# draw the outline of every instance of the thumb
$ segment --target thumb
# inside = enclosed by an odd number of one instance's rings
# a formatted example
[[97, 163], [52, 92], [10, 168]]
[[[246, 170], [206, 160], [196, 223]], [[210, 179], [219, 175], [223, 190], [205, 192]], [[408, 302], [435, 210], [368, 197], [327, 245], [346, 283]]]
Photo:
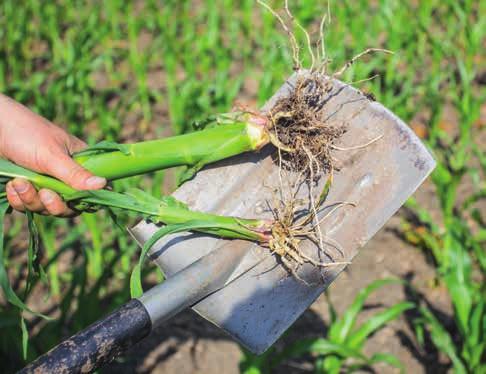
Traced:
[[52, 160], [46, 171], [48, 174], [60, 180], [74, 188], [80, 190], [102, 189], [107, 183], [106, 178], [95, 176], [78, 164], [67, 154], [62, 153]]

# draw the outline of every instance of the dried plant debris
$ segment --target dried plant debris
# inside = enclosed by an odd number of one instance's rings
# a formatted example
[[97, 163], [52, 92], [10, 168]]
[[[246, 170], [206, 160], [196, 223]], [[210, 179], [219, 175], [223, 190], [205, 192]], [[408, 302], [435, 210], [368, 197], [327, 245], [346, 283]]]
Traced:
[[[331, 61], [327, 55], [325, 44], [325, 30], [331, 20], [330, 7], [328, 2], [327, 12], [323, 16], [320, 23], [318, 40], [314, 43], [309, 33], [297, 20], [293, 15], [290, 9], [288, 0], [284, 1], [284, 11], [282, 15], [265, 2], [261, 0], [256, 1], [274, 16], [287, 35], [292, 53], [293, 68], [299, 75], [289, 96], [279, 99], [269, 114], [271, 125], [271, 133], [272, 141], [281, 151], [278, 156], [283, 158], [279, 161], [286, 169], [298, 172], [306, 171], [304, 177], [308, 177], [311, 170], [317, 178], [324, 172], [329, 172], [333, 167], [333, 160], [330, 153], [331, 149], [341, 150], [333, 145], [346, 131], [345, 123], [339, 126], [330, 124], [325, 117], [325, 106], [332, 97], [333, 79], [341, 77], [356, 61], [368, 54], [375, 52], [392, 53], [387, 50], [379, 48], [369, 48], [356, 55], [333, 73], [328, 73], [328, 68]], [[312, 62], [306, 71], [302, 64], [302, 52], [307, 52]], [[294, 28], [300, 31], [305, 36], [305, 48], [301, 47], [295, 33]], [[374, 76], [354, 83], [366, 81], [377, 77]]]
[[[340, 245], [327, 236], [325, 230], [321, 227], [325, 220], [344, 206], [356, 206], [353, 202], [342, 201], [329, 204], [326, 200], [333, 179], [334, 161], [331, 151], [346, 151], [366, 147], [378, 140], [381, 136], [364, 144], [347, 148], [335, 145], [347, 129], [347, 124], [329, 120], [328, 110], [326, 106], [335, 95], [333, 91], [333, 80], [342, 76], [358, 59], [372, 52], [392, 52], [378, 48], [369, 48], [355, 56], [333, 73], [327, 73], [330, 61], [326, 53], [324, 32], [331, 19], [329, 7], [320, 24], [318, 41], [313, 45], [309, 34], [299, 23], [292, 14], [287, 0], [284, 6], [285, 13], [281, 15], [262, 0], [256, 1], [272, 14], [280, 24], [287, 35], [292, 52], [293, 68], [298, 74], [290, 93], [286, 96], [279, 99], [268, 113], [270, 139], [277, 149], [274, 160], [279, 166], [279, 187], [274, 192], [274, 200], [270, 205], [275, 221], [269, 247], [289, 273], [301, 280], [297, 272], [301, 266], [307, 263], [319, 268], [334, 266], [341, 266], [347, 264], [345, 254]], [[294, 26], [305, 36], [306, 49], [312, 63], [308, 69], [303, 69], [301, 55], [302, 49], [294, 32]], [[301, 247], [303, 240], [313, 242], [326, 260], [322, 262], [306, 254]], [[318, 187], [320, 178], [327, 174], [327, 181], [323, 189]], [[302, 198], [302, 186], [306, 186], [307, 194]], [[354, 83], [373, 79], [374, 76]]]
[[270, 112], [269, 116], [272, 123], [271, 131], [277, 146], [283, 150], [281, 154], [283, 161], [282, 165], [286, 168], [298, 172], [305, 171], [305, 177], [309, 177], [312, 171], [316, 176], [324, 172], [328, 172], [334, 167], [330, 152], [334, 143], [347, 131], [345, 126], [334, 126], [323, 119], [323, 111], [330, 94], [332, 88], [330, 80], [315, 72], [297, 78], [295, 86], [289, 96], [280, 98]]
[[[350, 202], [339, 202], [329, 205], [325, 205], [326, 200], [332, 180], [331, 173], [317, 201], [312, 196], [312, 187], [308, 199], [296, 198], [302, 185], [300, 177], [294, 178], [292, 182], [283, 187], [283, 179], [280, 180], [281, 184], [280, 188], [273, 191], [274, 202], [270, 206], [275, 221], [273, 225], [271, 239], [268, 243], [271, 253], [276, 255], [286, 270], [297, 279], [309, 285], [306, 281], [298, 275], [298, 269], [306, 263], [318, 268], [324, 268], [348, 265], [344, 258], [344, 253], [339, 243], [328, 237], [321, 229], [320, 225], [338, 209], [345, 205], [355, 206]], [[301, 247], [303, 241], [308, 241], [314, 244], [319, 253], [319, 257], [323, 257], [326, 261], [319, 260], [305, 253]], [[285, 192], [291, 196], [284, 196]], [[323, 211], [327, 212], [319, 217]]]

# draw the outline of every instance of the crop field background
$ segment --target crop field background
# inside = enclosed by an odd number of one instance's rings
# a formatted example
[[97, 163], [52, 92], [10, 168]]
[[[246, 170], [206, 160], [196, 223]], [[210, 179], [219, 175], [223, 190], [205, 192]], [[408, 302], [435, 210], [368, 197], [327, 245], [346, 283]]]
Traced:
[[[331, 21], [325, 32], [326, 49], [334, 70], [368, 47], [386, 48], [396, 53], [368, 55], [354, 64], [342, 78], [347, 83], [379, 75], [375, 79], [355, 84], [405, 120], [430, 148], [439, 163], [432, 176], [361, 253], [335, 283], [273, 348], [260, 358], [247, 353], [211, 325], [189, 311], [177, 317], [100, 372], [183, 373], [204, 372], [241, 373], [335, 373], [362, 370], [382, 372], [486, 373], [486, 203], [486, 0], [401, 0], [330, 0]], [[0, 4], [0, 90], [91, 144], [103, 139], [130, 142], [189, 132], [193, 121], [240, 106], [254, 108], [264, 103], [292, 72], [292, 60], [287, 36], [271, 14], [252, 0], [178, 1], [78, 1], [2, 0]], [[64, 219], [37, 217], [42, 249], [39, 261], [46, 273], [26, 287], [28, 268], [28, 237], [26, 224], [20, 215], [13, 214], [6, 223], [3, 262], [14, 290], [33, 310], [53, 317], [50, 322], [14, 307], [0, 294], [0, 372], [12, 372], [129, 299], [129, 276], [140, 252], [128, 235], [115, 226], [103, 212]], [[302, 0], [288, 2], [297, 20], [317, 39], [321, 17], [327, 12], [327, 1]], [[121, 187], [138, 186], [157, 196], [175, 189], [178, 170], [116, 181]], [[164, 280], [160, 271], [147, 263], [143, 272], [146, 287]], [[283, 1], [268, 2], [276, 9], [283, 9]], [[304, 34], [296, 32], [301, 45], [305, 46]], [[121, 223], [134, 224], [135, 218]]]

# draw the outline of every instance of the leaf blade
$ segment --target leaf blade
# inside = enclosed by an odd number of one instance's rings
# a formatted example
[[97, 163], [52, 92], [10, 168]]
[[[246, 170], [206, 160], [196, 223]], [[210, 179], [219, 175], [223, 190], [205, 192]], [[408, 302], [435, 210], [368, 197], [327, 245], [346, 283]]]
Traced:
[[401, 281], [396, 279], [381, 279], [373, 282], [359, 292], [352, 304], [346, 311], [342, 317], [337, 320], [337, 322], [332, 325], [329, 331], [329, 335], [330, 340], [340, 343], [345, 341], [349, 333], [354, 326], [359, 313], [362, 309], [366, 300], [371, 293], [383, 286], [388, 284], [401, 283]]
[[130, 290], [132, 298], [140, 297], [143, 293], [143, 289], [141, 279], [141, 273], [142, 267], [148, 252], [156, 242], [165, 236], [171, 234], [193, 230], [214, 228], [216, 223], [207, 221], [190, 221], [188, 222], [179, 224], [167, 225], [163, 227], [144, 243], [138, 262], [132, 271], [130, 278]]
[[414, 308], [415, 304], [411, 302], [402, 302], [394, 305], [381, 312], [376, 314], [370, 318], [364, 323], [351, 335], [347, 341], [347, 343], [351, 348], [358, 349], [363, 343], [368, 336], [380, 328], [388, 322], [395, 319], [401, 314], [407, 310]]

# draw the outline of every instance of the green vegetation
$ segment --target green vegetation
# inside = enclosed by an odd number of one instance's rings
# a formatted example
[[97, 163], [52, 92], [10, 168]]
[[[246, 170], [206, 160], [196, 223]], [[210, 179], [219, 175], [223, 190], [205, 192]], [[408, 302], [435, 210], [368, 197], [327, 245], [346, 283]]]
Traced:
[[[478, 57], [483, 59], [486, 20], [473, 17], [473, 2], [466, 2], [463, 7], [453, 6], [454, 14], [448, 17], [457, 21], [460, 32], [451, 42], [436, 39], [431, 42], [433, 52], [441, 52], [442, 60], [452, 61], [436, 78], [438, 85], [447, 89], [442, 95], [435, 98], [430, 107], [432, 114], [429, 123], [428, 143], [433, 148], [438, 159], [438, 166], [431, 178], [436, 190], [441, 216], [432, 218], [428, 211], [422, 208], [412, 199], [408, 205], [414, 213], [413, 218], [403, 226], [406, 239], [420, 246], [431, 255], [437, 270], [437, 281], [446, 287], [452, 303], [454, 327], [451, 332], [437, 314], [425, 305], [420, 307], [421, 318], [416, 321], [417, 336], [423, 344], [424, 332], [428, 333], [435, 346], [449, 357], [455, 373], [485, 373], [486, 331], [486, 252], [484, 247], [486, 236], [485, 218], [479, 208], [479, 203], [486, 198], [486, 164], [484, 156], [484, 145], [474, 139], [482, 130], [474, 127], [480, 117], [480, 105], [486, 101], [486, 92], [475, 84]], [[444, 105], [452, 105], [457, 111], [459, 125], [456, 132], [450, 133], [441, 128], [440, 115]], [[459, 191], [468, 178], [472, 189], [466, 193]], [[476, 11], [485, 12], [486, 6], [483, 2]]]
[[[180, 224], [186, 224], [190, 222], [205, 222], [204, 226], [197, 230], [228, 238], [239, 238], [260, 241], [264, 241], [269, 238], [265, 235], [270, 229], [269, 221], [222, 216], [190, 210], [188, 206], [171, 196], [164, 196], [158, 199], [139, 189], [132, 188], [124, 192], [117, 192], [106, 189], [99, 190], [77, 191], [57, 179], [30, 171], [6, 160], [0, 158], [0, 178], [8, 179], [18, 177], [28, 180], [38, 188], [47, 188], [59, 194], [63, 199], [71, 204], [78, 212], [93, 212], [100, 208], [107, 208], [111, 213], [113, 209], [119, 209], [128, 212], [136, 212], [139, 217], [151, 220], [156, 223], [163, 223], [167, 225]], [[5, 191], [0, 199], [0, 204], [8, 204]], [[32, 227], [31, 234], [36, 236], [36, 229]]]
[[[3, 0], [0, 5], [0, 90], [93, 144], [102, 140], [129, 143], [192, 132], [190, 124], [216, 113], [229, 112], [236, 99], [253, 108], [263, 103], [292, 71], [292, 58], [285, 33], [281, 31], [272, 15], [258, 7], [253, 0], [181, 1], [137, 1], [107, 0], [102, 8], [94, 1], [75, 1]], [[394, 50], [394, 56], [373, 55], [355, 63], [343, 77], [348, 83], [380, 74], [378, 78], [357, 85], [411, 124], [431, 147], [440, 163], [432, 178], [440, 214], [412, 200], [407, 204], [412, 215], [403, 223], [403, 236], [431, 257], [435, 266], [437, 287], [447, 288], [453, 310], [452, 323], [445, 323], [421, 295], [417, 301], [420, 314], [415, 323], [418, 342], [428, 336], [436, 348], [448, 356], [455, 372], [484, 373], [486, 334], [485, 277], [486, 272], [484, 203], [486, 193], [484, 144], [479, 143], [484, 127], [479, 118], [482, 103], [486, 101], [484, 82], [486, 19], [486, 1], [455, 1], [344, 0], [331, 2], [331, 23], [326, 32], [326, 50], [334, 69], [370, 46]], [[0, 283], [4, 284], [7, 274], [22, 303], [53, 318], [50, 322], [8, 304], [0, 295], [0, 361], [5, 372], [13, 371], [60, 341], [64, 337], [82, 328], [130, 298], [130, 273], [140, 254], [134, 243], [114, 226], [105, 211], [66, 220], [29, 216], [29, 224], [38, 226], [40, 243], [28, 237], [21, 220], [6, 218], [5, 245], [0, 251]], [[339, 318], [331, 320], [327, 337], [298, 343], [281, 352], [271, 351], [256, 364], [247, 356], [245, 367], [268, 368], [269, 363], [281, 362], [295, 354], [314, 353], [317, 370], [339, 367], [354, 369], [346, 359], [360, 351], [370, 332], [353, 339], [361, 327], [344, 329], [343, 322], [359, 312], [352, 307]], [[113, 182], [117, 190], [140, 188], [160, 199], [174, 188], [177, 177], [184, 177], [182, 169], [175, 174], [160, 171], [147, 177], [135, 176]], [[328, 9], [324, 1], [310, 0], [289, 2], [297, 19], [317, 36], [321, 15]], [[154, 267], [145, 266], [146, 282], [162, 281], [162, 274]], [[358, 364], [371, 364], [372, 358], [359, 355]], [[348, 352], [333, 350], [330, 344], [344, 344]], [[384, 354], [381, 359], [395, 365], [396, 359]], [[402, 311], [410, 306], [404, 302], [392, 307]], [[120, 216], [120, 227], [133, 222]], [[457, 124], [448, 117], [451, 111], [457, 114]], [[304, 35], [297, 32], [297, 38], [305, 46]], [[344, 340], [336, 340], [341, 331], [346, 331]], [[283, 6], [282, 2], [274, 2], [275, 9]]]
[[403, 368], [401, 363], [395, 356], [384, 353], [377, 353], [368, 358], [362, 351], [367, 338], [389, 322], [395, 319], [405, 311], [415, 307], [412, 302], [400, 302], [375, 314], [360, 325], [356, 327], [358, 314], [363, 310], [366, 299], [375, 290], [393, 282], [393, 280], [378, 280], [361, 290], [353, 302], [339, 319], [333, 306], [328, 297], [330, 317], [330, 326], [325, 338], [321, 337], [298, 341], [286, 347], [280, 352], [276, 352], [272, 349], [260, 357], [247, 353], [240, 365], [243, 373], [250, 374], [269, 373], [274, 368], [285, 360], [291, 358], [297, 358], [307, 354], [313, 354], [316, 372], [321, 373], [337, 374], [343, 371], [350, 372], [368, 369], [374, 364], [381, 362], [399, 368]]
[[[258, 150], [270, 141], [269, 136], [264, 123], [260, 124], [252, 123], [252, 114], [235, 112], [226, 114], [217, 115], [197, 127], [205, 127], [201, 131], [149, 141], [130, 144], [118, 144], [113, 142], [103, 141], [74, 155], [76, 161], [94, 174], [111, 180], [130, 177], [177, 166], [186, 166], [187, 169], [182, 177], [182, 181], [189, 179], [199, 170], [207, 164], [246, 152]], [[265, 121], [262, 117], [261, 121]]]

